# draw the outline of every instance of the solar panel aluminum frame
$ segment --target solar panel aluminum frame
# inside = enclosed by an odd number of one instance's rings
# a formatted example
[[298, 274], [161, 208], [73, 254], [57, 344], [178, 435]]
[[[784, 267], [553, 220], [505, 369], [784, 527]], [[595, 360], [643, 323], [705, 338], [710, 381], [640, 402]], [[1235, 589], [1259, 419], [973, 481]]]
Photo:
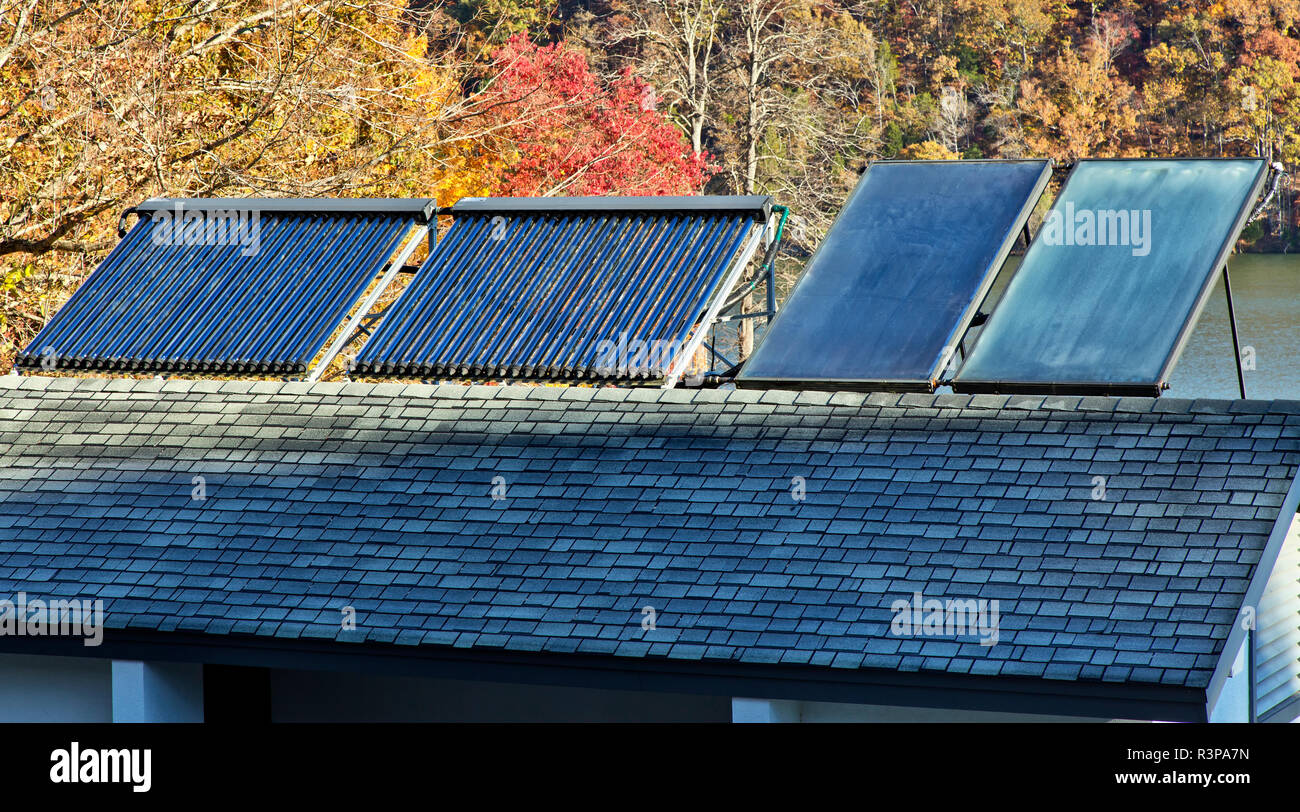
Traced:
[[[966, 394], [1055, 395], [1159, 397], [1168, 387], [1168, 381], [1233, 250], [1242, 230], [1248, 221], [1268, 176], [1269, 165], [1266, 160], [1255, 158], [1261, 165], [1230, 231], [1218, 250], [1212, 270], [1208, 273], [1190, 313], [1183, 325], [1171, 351], [1163, 363], [1158, 378], [1153, 384], [1088, 381], [1029, 382], [1021, 381], [958, 380], [961, 369], [943, 383], [952, 386], [955, 392]], [[1078, 168], [1084, 163], [1110, 163], [1176, 161], [1242, 161], [1251, 157], [1214, 157], [1198, 158], [1159, 157], [1155, 158], [1089, 158], [1076, 160], [1057, 195], [1057, 201], [1063, 197]], [[964, 356], [962, 366], [973, 353], [983, 334], [982, 329]], [[1030, 247], [1042, 238], [1042, 229], [1034, 237]], [[1023, 267], [1023, 262], [1008, 281], [1008, 286]]]
[[[1007, 258], [1050, 182], [1054, 165], [1050, 159], [1013, 159], [1017, 162], [1044, 161], [1044, 168], [993, 259], [986, 270], [979, 286], [944, 342], [944, 349], [929, 367], [926, 380], [873, 378], [853, 379], [737, 378], [737, 385], [746, 388], [778, 388], [799, 391], [818, 391], [833, 390], [866, 392], [885, 391], [908, 393], [933, 393], [941, 383], [944, 371], [951, 366], [960, 342], [978, 313]], [[863, 174], [863, 178], [875, 165], [900, 164], [953, 164], [948, 160], [891, 160], [874, 161]], [[989, 163], [996, 164], [1009, 161], [996, 159], [961, 160], [965, 164]], [[825, 239], [805, 265], [805, 269], [811, 267], [825, 244]], [[828, 235], [846, 210], [843, 206], [828, 230]], [[773, 325], [782, 317], [783, 311], [771, 320]]]

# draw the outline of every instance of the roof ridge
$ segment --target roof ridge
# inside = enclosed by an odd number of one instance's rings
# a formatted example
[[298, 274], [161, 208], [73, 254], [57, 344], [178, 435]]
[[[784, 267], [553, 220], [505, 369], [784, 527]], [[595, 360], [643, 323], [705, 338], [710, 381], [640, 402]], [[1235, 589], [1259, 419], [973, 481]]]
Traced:
[[1069, 395], [993, 395], [987, 394], [858, 392], [805, 389], [714, 389], [635, 387], [459, 384], [443, 383], [438, 384], [350, 381], [285, 381], [242, 379], [135, 378], [47, 376], [10, 374], [0, 376], [0, 393], [7, 390], [75, 392], [194, 392], [212, 395], [268, 395], [492, 400], [496, 398], [644, 403], [759, 403], [777, 407], [947, 409], [980, 410], [992, 412], [1021, 411], [1102, 412], [1132, 414], [1199, 414], [1222, 415], [1257, 414], [1300, 414], [1300, 399], [1247, 399], [1109, 397]]

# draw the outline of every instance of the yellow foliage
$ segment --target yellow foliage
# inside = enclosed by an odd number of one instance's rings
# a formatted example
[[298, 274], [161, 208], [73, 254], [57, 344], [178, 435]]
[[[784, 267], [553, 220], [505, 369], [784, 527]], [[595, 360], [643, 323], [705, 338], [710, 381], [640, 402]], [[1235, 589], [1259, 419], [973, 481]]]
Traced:
[[957, 160], [958, 156], [939, 143], [931, 140], [927, 140], [905, 147], [899, 154], [900, 158], [911, 160]]
[[0, 73], [0, 266], [4, 282], [0, 304], [0, 369], [71, 292], [114, 242], [119, 211], [150, 196], [429, 196], [446, 205], [467, 194], [481, 194], [495, 165], [488, 143], [467, 133], [461, 67], [435, 64], [426, 57], [427, 39], [412, 27], [403, 2], [372, 4], [355, 0], [326, 4], [245, 0], [197, 5], [179, 0], [117, 4], [42, 0]]

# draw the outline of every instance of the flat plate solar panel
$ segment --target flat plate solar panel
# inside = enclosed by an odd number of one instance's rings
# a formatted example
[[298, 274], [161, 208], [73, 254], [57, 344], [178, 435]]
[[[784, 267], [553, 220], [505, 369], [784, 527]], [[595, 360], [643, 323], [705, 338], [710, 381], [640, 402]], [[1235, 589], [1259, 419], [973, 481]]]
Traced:
[[742, 246], [751, 251], [770, 213], [771, 198], [710, 196], [677, 198], [480, 198], [463, 200], [453, 208], [454, 223], [355, 359], [354, 374], [365, 376], [542, 379], [650, 379], [667, 377], [671, 363], [688, 352], [708, 305], [735, 272]]
[[150, 200], [133, 210], [141, 218], [16, 360], [20, 368], [135, 371], [140, 372], [301, 373], [414, 225], [426, 223], [434, 208], [429, 200], [290, 200], [212, 199], [206, 200]]
[[781, 386], [932, 391], [940, 374], [1050, 179], [1050, 160], [1018, 161], [886, 161], [874, 163], [862, 177], [751, 358], [745, 362], [736, 384], [751, 387]]
[[1159, 395], [1265, 180], [1267, 165], [1260, 159], [1106, 159], [1078, 161], [1024, 258], [952, 383], [958, 392]]

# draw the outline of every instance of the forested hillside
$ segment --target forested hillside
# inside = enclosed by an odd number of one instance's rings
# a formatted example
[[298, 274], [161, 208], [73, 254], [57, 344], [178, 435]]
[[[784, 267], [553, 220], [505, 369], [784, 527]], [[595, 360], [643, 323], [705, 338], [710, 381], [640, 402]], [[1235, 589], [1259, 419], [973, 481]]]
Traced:
[[[464, 195], [771, 193], [793, 209], [785, 278], [816, 244], [860, 170], [873, 159], [1048, 156], [1062, 163], [1084, 156], [1262, 155], [1293, 169], [1300, 157], [1300, 0], [1069, 3], [1058, 0], [942, 0], [835, 2], [777, 0], [489, 0], [389, 2], [205, 0], [106, 3], [63, 0], [0, 0], [0, 367], [26, 341], [113, 245], [120, 210], [148, 196], [433, 196], [446, 205]], [[1287, 186], [1247, 236], [1257, 248], [1296, 248], [1294, 196]]]

